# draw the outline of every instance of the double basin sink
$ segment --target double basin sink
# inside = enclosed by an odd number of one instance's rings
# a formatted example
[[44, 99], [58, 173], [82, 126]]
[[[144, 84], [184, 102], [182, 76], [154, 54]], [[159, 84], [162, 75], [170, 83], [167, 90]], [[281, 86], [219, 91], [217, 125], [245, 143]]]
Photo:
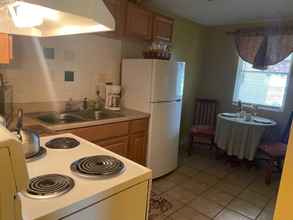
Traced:
[[122, 117], [124, 117], [124, 115], [120, 113], [116, 112], [106, 111], [101, 111], [86, 110], [82, 111], [76, 111], [60, 113], [54, 112], [49, 113], [45, 113], [36, 117], [39, 120], [48, 124], [59, 124], [78, 123], [92, 121], [110, 119]]

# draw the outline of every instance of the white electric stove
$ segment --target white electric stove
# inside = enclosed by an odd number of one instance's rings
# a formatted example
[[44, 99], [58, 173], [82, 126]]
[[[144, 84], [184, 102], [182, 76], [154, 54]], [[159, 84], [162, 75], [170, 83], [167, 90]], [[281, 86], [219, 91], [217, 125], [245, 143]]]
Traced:
[[151, 170], [78, 137], [71, 134], [52, 136], [41, 138], [41, 145], [46, 149], [46, 154], [33, 160], [30, 159], [27, 163], [30, 181], [27, 192], [21, 194], [21, 199], [23, 220], [55, 220], [59, 219], [70, 220], [78, 220], [82, 219], [91, 220], [146, 220], [148, 212], [149, 196], [151, 181]]

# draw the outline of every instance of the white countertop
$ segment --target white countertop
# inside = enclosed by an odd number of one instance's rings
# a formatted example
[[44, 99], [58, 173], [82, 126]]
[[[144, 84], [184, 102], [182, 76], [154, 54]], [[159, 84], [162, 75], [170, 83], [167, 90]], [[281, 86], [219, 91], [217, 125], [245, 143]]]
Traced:
[[[151, 179], [151, 170], [135, 163], [129, 160], [111, 152], [71, 134], [70, 134], [52, 136], [41, 138], [42, 147], [49, 140], [53, 139], [55, 137], [72, 137], [81, 142], [81, 145], [77, 148], [65, 150], [59, 150], [47, 149], [47, 155], [42, 159], [27, 163], [30, 178], [47, 174], [61, 174], [69, 176], [73, 178], [75, 182], [75, 185], [73, 189], [60, 197], [48, 199], [32, 199], [22, 195], [21, 196], [23, 215], [24, 220], [33, 220], [58, 219], [93, 204], [134, 185], [144, 182]], [[71, 163], [85, 156], [92, 156], [95, 155], [110, 155], [120, 160], [124, 163], [126, 168], [124, 172], [114, 177], [106, 179], [87, 179], [77, 176], [71, 172], [70, 167]]]

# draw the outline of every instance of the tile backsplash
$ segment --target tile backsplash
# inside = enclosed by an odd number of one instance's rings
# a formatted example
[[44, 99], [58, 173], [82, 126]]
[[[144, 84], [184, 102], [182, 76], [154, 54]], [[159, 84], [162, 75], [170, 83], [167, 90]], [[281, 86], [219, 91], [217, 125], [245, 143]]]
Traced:
[[[80, 100], [85, 97], [94, 98], [95, 94], [96, 85], [103, 80], [119, 83], [119, 77], [121, 58], [121, 41], [101, 37], [94, 34], [90, 35], [81, 35], [61, 37], [44, 38], [14, 37], [14, 58], [12, 64], [1, 66], [0, 72], [4, 73], [6, 80], [13, 85], [15, 103], [24, 103], [65, 101], [72, 97], [75, 100]], [[69, 70], [74, 72], [74, 81], [69, 82], [64, 80], [64, 72]]]

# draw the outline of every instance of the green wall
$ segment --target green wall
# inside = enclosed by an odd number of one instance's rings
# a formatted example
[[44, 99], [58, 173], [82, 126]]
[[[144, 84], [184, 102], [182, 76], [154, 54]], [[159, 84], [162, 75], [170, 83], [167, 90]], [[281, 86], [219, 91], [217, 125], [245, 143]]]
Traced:
[[201, 26], [193, 22], [183, 19], [177, 17], [175, 21], [174, 36], [172, 50], [174, 58], [178, 61], [182, 61], [186, 62], [185, 82], [184, 87], [183, 109], [182, 112], [181, 137], [181, 141], [186, 141], [186, 137], [188, 137], [189, 131], [192, 124], [193, 117], [194, 111], [195, 99], [198, 95], [199, 77], [201, 73], [203, 58], [203, 50], [205, 35], [205, 29]]

